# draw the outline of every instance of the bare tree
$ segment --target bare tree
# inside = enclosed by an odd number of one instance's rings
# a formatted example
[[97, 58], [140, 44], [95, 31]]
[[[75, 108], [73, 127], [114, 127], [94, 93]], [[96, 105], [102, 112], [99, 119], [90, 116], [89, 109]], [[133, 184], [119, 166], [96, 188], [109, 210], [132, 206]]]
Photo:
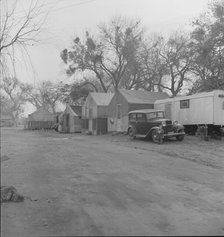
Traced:
[[11, 1], [3, 0], [0, 1], [1, 7], [0, 35], [0, 69], [3, 77], [11, 76], [15, 76], [16, 51], [17, 52], [19, 51], [29, 58], [27, 46], [29, 46], [39, 41], [38, 40], [37, 37], [46, 18], [47, 14], [44, 14], [43, 9], [44, 5], [37, 1], [30, 1], [29, 8], [23, 11], [18, 11], [19, 1], [17, 0]]
[[171, 92], [172, 96], [176, 96], [182, 89], [186, 81], [187, 83], [190, 79], [189, 75], [191, 67], [192, 57], [192, 53], [189, 42], [190, 43], [189, 39], [185, 36], [177, 33], [169, 38], [168, 40], [163, 43], [159, 49], [159, 53], [161, 58], [165, 61], [167, 72], [161, 79], [160, 77], [159, 86]]
[[141, 65], [142, 77], [142, 82], [143, 80], [142, 86], [145, 90], [150, 91], [162, 91], [161, 85], [163, 77], [167, 75], [168, 71], [166, 65], [166, 61], [161, 56], [159, 52], [163, 42], [163, 37], [161, 36], [154, 36], [147, 39], [142, 43], [140, 52], [139, 56], [139, 60]]
[[78, 36], [74, 41], [72, 50], [64, 49], [61, 54], [62, 60], [68, 65], [67, 75], [73, 75], [78, 70], [93, 72], [100, 83], [103, 91], [106, 92], [110, 89], [118, 89], [122, 84], [124, 85], [123, 79], [128, 67], [132, 67], [135, 62], [136, 53], [143, 31], [139, 21], [134, 21], [119, 17], [113, 19], [107, 24], [101, 24], [99, 27], [99, 34], [96, 41], [87, 31], [86, 36], [86, 42], [82, 44]]
[[54, 113], [56, 112], [56, 107], [58, 102], [62, 102], [64, 99], [67, 92], [65, 89], [65, 85], [62, 83], [54, 83], [50, 81], [42, 81], [44, 82], [40, 83], [38, 87], [36, 88], [29, 84], [23, 84], [23, 88], [25, 92], [25, 100], [29, 102], [37, 108], [44, 107]]
[[4, 78], [0, 86], [1, 94], [1, 110], [2, 108], [4, 112], [10, 115], [16, 126], [17, 124], [17, 120], [19, 116], [23, 111], [23, 106], [26, 101], [25, 96], [25, 92], [24, 88], [17, 78]]
[[193, 22], [194, 28], [191, 34], [192, 43], [191, 45], [193, 53], [193, 57], [192, 72], [196, 75], [197, 79], [189, 93], [194, 93], [204, 91], [210, 91], [216, 89], [224, 89], [224, 0], [219, 0], [213, 2], [209, 7], [208, 11]]

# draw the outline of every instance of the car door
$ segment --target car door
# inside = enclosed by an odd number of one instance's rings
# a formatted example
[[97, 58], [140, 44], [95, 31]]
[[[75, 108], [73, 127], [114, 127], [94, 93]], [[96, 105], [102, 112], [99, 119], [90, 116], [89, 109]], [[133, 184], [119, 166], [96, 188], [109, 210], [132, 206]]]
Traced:
[[146, 117], [144, 113], [137, 113], [136, 118], [136, 120], [137, 134], [143, 135], [146, 135], [147, 133], [147, 124]]

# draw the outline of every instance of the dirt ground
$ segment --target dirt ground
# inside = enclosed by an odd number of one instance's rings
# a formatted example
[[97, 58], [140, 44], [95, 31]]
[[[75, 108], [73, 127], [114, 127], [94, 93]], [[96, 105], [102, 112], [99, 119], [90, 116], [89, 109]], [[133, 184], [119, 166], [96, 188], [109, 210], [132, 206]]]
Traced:
[[91, 136], [79, 134], [60, 134], [53, 131], [26, 131], [19, 128], [1, 128], [1, 155], [9, 158], [1, 162], [1, 185], [12, 185], [25, 197], [25, 201], [21, 203], [1, 203], [1, 236], [61, 236], [92, 235], [98, 236], [111, 235], [224, 235], [224, 140], [201, 141], [198, 137], [187, 136], [183, 142], [174, 141], [168, 141], [161, 145], [154, 144], [150, 141], [140, 140], [130, 141], [126, 135], [115, 135]]

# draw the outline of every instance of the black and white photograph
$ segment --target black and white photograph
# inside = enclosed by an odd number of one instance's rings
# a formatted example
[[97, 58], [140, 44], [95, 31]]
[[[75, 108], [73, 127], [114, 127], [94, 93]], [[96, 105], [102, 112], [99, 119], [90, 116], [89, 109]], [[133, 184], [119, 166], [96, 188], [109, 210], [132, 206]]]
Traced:
[[1, 221], [1, 237], [98, 236], [224, 236], [224, 0], [0, 0], [0, 109]]

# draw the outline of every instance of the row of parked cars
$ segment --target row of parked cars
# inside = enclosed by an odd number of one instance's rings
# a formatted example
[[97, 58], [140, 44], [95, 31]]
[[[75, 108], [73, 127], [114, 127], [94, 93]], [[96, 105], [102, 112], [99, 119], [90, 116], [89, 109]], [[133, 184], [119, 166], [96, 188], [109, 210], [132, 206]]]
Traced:
[[165, 117], [165, 112], [161, 110], [149, 109], [144, 109], [142, 110], [137, 110], [129, 112], [129, 122], [128, 133], [131, 139], [134, 139], [138, 137], [141, 138], [150, 138], [156, 143], [161, 143], [166, 139], [168, 139], [174, 137], [179, 141], [183, 141], [184, 139], [185, 134], [184, 130], [184, 126], [178, 123], [178, 121], [172, 121], [169, 119]]

